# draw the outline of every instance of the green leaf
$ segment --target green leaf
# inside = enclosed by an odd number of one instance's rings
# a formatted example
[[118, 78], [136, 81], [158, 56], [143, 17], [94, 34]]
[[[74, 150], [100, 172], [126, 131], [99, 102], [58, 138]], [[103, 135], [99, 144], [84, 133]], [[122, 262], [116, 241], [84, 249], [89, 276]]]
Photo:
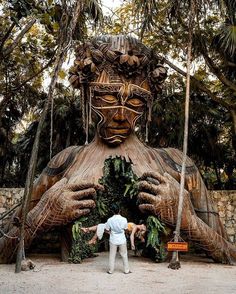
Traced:
[[58, 74], [59, 78], [63, 80], [66, 78], [66, 72], [64, 70], [60, 70]]

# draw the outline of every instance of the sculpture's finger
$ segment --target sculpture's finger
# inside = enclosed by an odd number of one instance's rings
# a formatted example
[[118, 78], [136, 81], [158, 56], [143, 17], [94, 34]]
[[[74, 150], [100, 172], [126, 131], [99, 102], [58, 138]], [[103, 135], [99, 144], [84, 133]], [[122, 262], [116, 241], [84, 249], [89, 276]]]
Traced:
[[68, 190], [74, 191], [81, 190], [89, 188], [96, 188], [94, 189], [104, 191], [104, 187], [102, 185], [89, 182], [82, 181], [82, 182], [75, 183], [71, 184], [68, 184], [66, 188]]
[[96, 190], [103, 191], [105, 190], [104, 186], [100, 184], [94, 184], [94, 187]]
[[90, 213], [90, 209], [79, 209], [75, 210], [72, 214], [72, 218], [75, 219], [80, 217], [84, 215], [86, 215]]
[[90, 188], [82, 190], [74, 192], [73, 193], [73, 199], [77, 200], [84, 199], [82, 198], [94, 197], [96, 194], [96, 190], [93, 188]]
[[153, 214], [155, 214], [155, 210], [154, 205], [150, 204], [140, 204], [139, 207], [140, 211], [144, 213], [149, 212]]
[[68, 184], [66, 188], [69, 190], [74, 191], [81, 190], [92, 187], [94, 185], [88, 182], [82, 181], [80, 181], [76, 183]]
[[84, 182], [80, 182], [78, 183], [68, 184], [66, 188], [68, 190], [74, 191], [81, 190], [91, 187], [92, 186], [88, 183]]
[[140, 192], [138, 195], [138, 200], [142, 202], [147, 202], [153, 204], [156, 202], [156, 196], [154, 196], [148, 193], [144, 192]]
[[153, 194], [154, 195], [156, 195], [158, 193], [157, 186], [148, 182], [149, 181], [141, 181], [138, 183], [138, 187], [139, 191], [147, 191]]
[[79, 208], [95, 208], [96, 206], [95, 201], [91, 200], [92, 199], [89, 199], [85, 200], [77, 201], [76, 207]]
[[142, 175], [141, 179], [146, 180], [144, 179], [151, 178], [155, 178], [153, 179], [157, 180], [161, 183], [165, 183], [166, 181], [165, 177], [158, 172], [154, 172], [150, 171], [151, 172], [146, 172]]
[[160, 183], [158, 180], [151, 177], [146, 177], [146, 180], [151, 183], [157, 185], [161, 184]]

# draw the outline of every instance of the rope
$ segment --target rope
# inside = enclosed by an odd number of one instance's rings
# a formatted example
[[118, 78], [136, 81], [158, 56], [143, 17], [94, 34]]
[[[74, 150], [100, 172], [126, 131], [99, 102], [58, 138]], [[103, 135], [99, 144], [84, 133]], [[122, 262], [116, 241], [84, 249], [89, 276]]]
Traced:
[[[0, 216], [0, 220], [4, 219], [6, 217], [14, 210], [21, 205], [22, 205], [22, 199], [20, 202], [11, 208], [11, 209], [4, 213]], [[36, 198], [38, 199], [34, 199], [29, 202], [35, 202], [40, 200], [42, 198]]]
[[86, 123], [85, 128], [86, 128], [85, 130], [86, 134], [86, 138], [85, 145], [88, 145], [88, 141], [89, 125], [89, 107], [87, 99], [85, 99], [85, 107], [86, 117], [85, 115]]
[[145, 142], [148, 143], [148, 121], [146, 122], [145, 131]]
[[194, 208], [195, 211], [199, 213], [203, 213], [212, 214], [219, 215], [219, 213], [214, 211], [205, 211]]
[[0, 229], [0, 233], [5, 237], [9, 239], [19, 239], [18, 235], [17, 237], [13, 237], [6, 234], [5, 233], [4, 231]]
[[53, 141], [53, 113], [54, 103], [54, 99], [52, 95], [51, 102], [51, 106], [50, 121], [50, 161], [52, 157]]
[[7, 215], [8, 215], [14, 210], [22, 204], [22, 201], [21, 201], [13, 207], [11, 209], [0, 216], [0, 220], [4, 219]]

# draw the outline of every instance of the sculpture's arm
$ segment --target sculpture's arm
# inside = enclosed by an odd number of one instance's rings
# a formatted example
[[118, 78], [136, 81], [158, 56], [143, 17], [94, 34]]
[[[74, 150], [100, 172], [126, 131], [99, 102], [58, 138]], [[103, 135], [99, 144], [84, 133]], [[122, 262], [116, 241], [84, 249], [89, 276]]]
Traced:
[[[163, 176], [156, 172], [151, 172], [143, 175], [142, 180], [139, 184], [139, 199], [140, 203], [139, 207], [142, 212], [147, 212], [157, 216], [163, 221], [174, 226], [177, 221], [178, 204], [180, 185], [173, 177], [166, 173]], [[190, 238], [194, 241], [198, 242], [209, 254], [215, 261], [226, 263], [232, 263], [236, 261], [236, 248], [198, 217], [195, 212], [188, 191], [184, 189], [183, 210], [181, 224], [181, 230], [188, 232]]]
[[[89, 213], [91, 209], [95, 207], [95, 203], [92, 198], [96, 195], [96, 191], [103, 188], [102, 186], [89, 183], [85, 183], [81, 182], [76, 184], [67, 184], [67, 179], [64, 178], [58, 182], [46, 192], [38, 203], [28, 214], [26, 219], [25, 236], [24, 242], [26, 249], [30, 245], [35, 236], [56, 226], [59, 226], [67, 224], [80, 217]], [[0, 240], [0, 262], [2, 263], [11, 261], [14, 256], [18, 242], [18, 240], [14, 237], [19, 235], [19, 230], [17, 227], [13, 227], [7, 234], [7, 236], [3, 236]]]

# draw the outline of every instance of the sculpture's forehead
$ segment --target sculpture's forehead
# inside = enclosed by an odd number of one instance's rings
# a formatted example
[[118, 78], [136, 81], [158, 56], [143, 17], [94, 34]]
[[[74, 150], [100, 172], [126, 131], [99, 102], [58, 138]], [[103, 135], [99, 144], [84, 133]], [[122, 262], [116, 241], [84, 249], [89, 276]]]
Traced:
[[153, 98], [152, 97], [151, 91], [149, 89], [144, 83], [142, 85], [138, 85], [130, 83], [103, 83], [92, 82], [90, 85], [91, 92], [100, 95], [98, 94], [105, 95], [109, 94], [112, 95], [117, 95], [124, 98], [133, 97], [133, 96], [141, 98], [147, 101], [148, 101]]

